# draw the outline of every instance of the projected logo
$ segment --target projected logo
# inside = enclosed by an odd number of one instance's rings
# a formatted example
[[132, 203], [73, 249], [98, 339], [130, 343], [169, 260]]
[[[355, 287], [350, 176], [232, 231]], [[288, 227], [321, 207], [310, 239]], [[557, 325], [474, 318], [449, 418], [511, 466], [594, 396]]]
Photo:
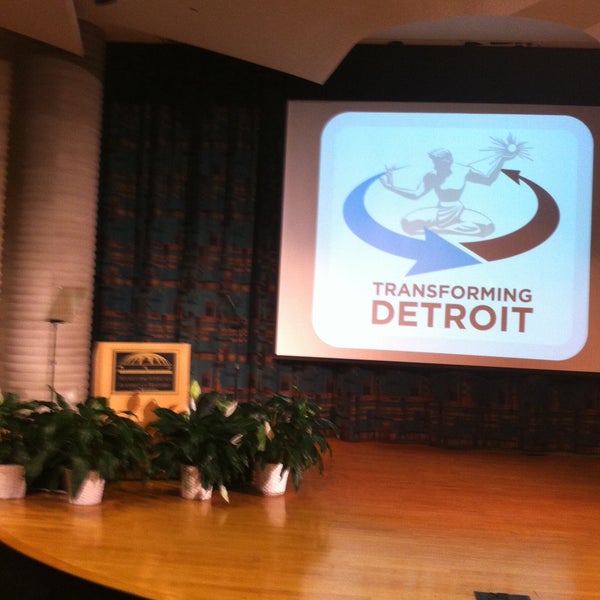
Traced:
[[[402, 113], [343, 113], [330, 120], [322, 134], [313, 315], [314, 330], [325, 343], [339, 347], [565, 360], [580, 351], [587, 337], [593, 140], [586, 125], [573, 117], [557, 115], [510, 115]], [[397, 156], [401, 166], [383, 166], [395, 161]]]
[[[391, 167], [359, 184], [348, 196], [344, 205], [344, 218], [349, 228], [362, 240], [380, 250], [416, 261], [408, 275], [476, 264], [484, 260], [498, 260], [511, 257], [534, 248], [551, 236], [559, 222], [559, 209], [551, 195], [539, 185], [521, 175], [518, 170], [501, 169], [505, 161], [518, 157], [529, 157], [526, 143], [517, 143], [510, 134], [506, 141], [495, 140], [496, 147], [491, 148], [493, 166], [486, 172], [476, 169], [474, 162], [467, 165], [454, 165], [452, 154], [446, 149], [439, 149], [428, 153], [433, 162], [433, 170], [426, 173], [415, 190], [396, 186], [392, 175], [399, 167]], [[467, 253], [459, 247], [447, 242], [439, 234], [454, 234], [485, 238], [494, 233], [495, 225], [487, 216], [464, 206], [460, 199], [465, 186], [470, 182], [492, 185], [501, 172], [518, 184], [523, 182], [530, 187], [537, 201], [537, 209], [532, 219], [517, 230], [490, 240], [462, 243], [472, 253]], [[397, 233], [385, 227], [370, 216], [365, 205], [365, 195], [370, 186], [378, 180], [389, 190], [406, 198], [416, 200], [434, 191], [438, 204], [408, 213], [402, 220], [402, 229], [411, 236], [424, 234], [424, 240]]]

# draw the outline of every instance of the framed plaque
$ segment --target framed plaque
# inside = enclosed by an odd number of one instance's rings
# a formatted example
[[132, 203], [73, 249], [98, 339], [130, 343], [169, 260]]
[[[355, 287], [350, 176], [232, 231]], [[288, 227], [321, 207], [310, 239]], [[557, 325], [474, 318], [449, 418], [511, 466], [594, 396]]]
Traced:
[[183, 411], [187, 406], [189, 399], [191, 346], [186, 344], [108, 342], [97, 342], [94, 347], [93, 360], [93, 378], [92, 391], [93, 395], [107, 397], [111, 406], [117, 410], [129, 410], [135, 413], [142, 422], [147, 422], [153, 418], [153, 410], [157, 407], [167, 407]]
[[113, 393], [130, 392], [158, 392], [175, 393], [177, 385], [176, 373], [178, 357], [177, 352], [159, 352], [121, 351], [115, 350], [115, 356], [113, 362]]

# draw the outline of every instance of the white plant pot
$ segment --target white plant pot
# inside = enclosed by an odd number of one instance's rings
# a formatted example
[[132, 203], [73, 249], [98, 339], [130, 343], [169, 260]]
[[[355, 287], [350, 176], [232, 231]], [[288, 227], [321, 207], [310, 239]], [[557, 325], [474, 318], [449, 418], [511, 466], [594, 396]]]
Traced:
[[0, 499], [16, 499], [25, 497], [26, 489], [25, 472], [23, 466], [14, 464], [4, 464], [0, 466]]
[[181, 465], [180, 493], [182, 498], [193, 500], [209, 500], [212, 496], [212, 486], [205, 488], [202, 484], [201, 477], [197, 468], [189, 465]]
[[276, 464], [266, 464], [263, 470], [257, 466], [254, 471], [253, 478], [253, 483], [256, 489], [260, 491], [263, 495], [270, 496], [283, 495], [286, 490], [289, 473], [289, 469], [283, 469], [282, 463]]
[[90, 471], [87, 476], [83, 481], [76, 495], [72, 494], [71, 478], [72, 474], [71, 470], [65, 470], [66, 487], [69, 503], [82, 506], [88, 506], [100, 504], [102, 501], [105, 484], [105, 480], [101, 477], [97, 471]]

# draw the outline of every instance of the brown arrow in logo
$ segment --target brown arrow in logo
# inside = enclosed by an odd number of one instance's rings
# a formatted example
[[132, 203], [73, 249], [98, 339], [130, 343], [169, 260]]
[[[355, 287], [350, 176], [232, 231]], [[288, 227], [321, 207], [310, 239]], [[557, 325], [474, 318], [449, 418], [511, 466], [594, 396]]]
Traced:
[[501, 171], [518, 184], [523, 180], [534, 192], [538, 201], [538, 208], [532, 219], [521, 228], [511, 233], [497, 238], [474, 242], [460, 244], [487, 261], [494, 261], [518, 255], [534, 248], [542, 243], [552, 235], [558, 225], [560, 218], [559, 208], [551, 195], [539, 185], [520, 175], [520, 171], [504, 169]]

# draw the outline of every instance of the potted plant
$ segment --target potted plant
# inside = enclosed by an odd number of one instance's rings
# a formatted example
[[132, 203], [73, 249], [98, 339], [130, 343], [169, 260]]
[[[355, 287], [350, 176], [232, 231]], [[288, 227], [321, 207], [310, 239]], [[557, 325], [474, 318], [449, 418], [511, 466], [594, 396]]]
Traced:
[[269, 398], [255, 401], [256, 414], [260, 422], [257, 432], [256, 450], [255, 455], [254, 484], [264, 495], [279, 495], [285, 492], [288, 477], [291, 473], [293, 485], [297, 491], [302, 482], [304, 472], [313, 467], [318, 467], [320, 473], [324, 471], [323, 454], [331, 449], [327, 436], [329, 432], [338, 435], [338, 428], [334, 423], [322, 416], [320, 406], [300, 392], [292, 396], [275, 394]]
[[28, 442], [28, 434], [33, 422], [32, 414], [36, 407], [36, 402], [22, 402], [17, 394], [11, 393], [4, 394], [0, 393], [0, 499], [21, 498], [25, 496], [26, 490], [26, 469], [30, 456], [30, 448]]
[[250, 468], [251, 455], [246, 438], [247, 429], [254, 421], [238, 408], [238, 404], [226, 395], [214, 391], [203, 393], [195, 380], [190, 387], [190, 405], [187, 411], [177, 412], [169, 408], [158, 408], [153, 411], [157, 418], [148, 426], [155, 431], [154, 451], [152, 460], [154, 473], [162, 473], [168, 478], [180, 477], [182, 498], [206, 500], [211, 498], [213, 488], [217, 488], [224, 499], [229, 502], [227, 485], [242, 479]]
[[49, 402], [39, 402], [44, 408], [35, 414], [36, 427], [34, 428], [38, 450], [30, 463], [30, 475], [34, 481], [42, 482], [42, 487], [53, 489], [60, 487], [61, 477], [65, 476], [70, 502], [76, 504], [95, 504], [101, 502], [105, 483], [126, 476], [145, 475], [149, 472], [150, 449], [150, 436], [136, 420], [136, 415], [129, 411], [116, 411], [110, 407], [106, 398], [90, 396], [83, 402], [71, 406], [60, 394], [55, 394], [54, 400]]

